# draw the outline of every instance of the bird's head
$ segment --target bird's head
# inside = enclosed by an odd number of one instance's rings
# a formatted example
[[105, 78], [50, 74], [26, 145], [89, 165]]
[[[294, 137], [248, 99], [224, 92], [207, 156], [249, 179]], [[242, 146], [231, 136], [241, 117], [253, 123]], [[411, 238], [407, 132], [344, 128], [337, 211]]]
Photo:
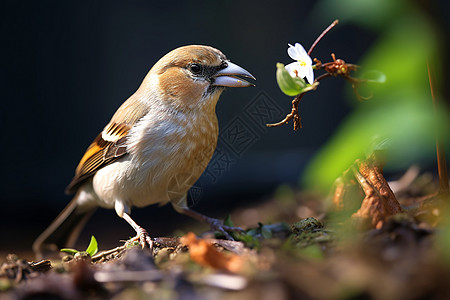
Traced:
[[191, 45], [178, 48], [168, 53], [157, 62], [151, 70], [144, 83], [147, 81], [154, 87], [156, 86], [165, 101], [169, 101], [179, 107], [197, 109], [202, 106], [214, 107], [221, 93], [225, 87], [247, 87], [255, 85], [239, 77], [255, 79], [255, 77], [241, 67], [229, 61], [222, 52], [212, 47], [196, 45]]

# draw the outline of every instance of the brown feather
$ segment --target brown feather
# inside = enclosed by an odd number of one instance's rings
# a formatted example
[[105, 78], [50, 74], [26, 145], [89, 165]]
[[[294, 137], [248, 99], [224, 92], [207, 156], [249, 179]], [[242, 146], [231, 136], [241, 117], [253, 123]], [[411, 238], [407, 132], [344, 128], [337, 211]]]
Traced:
[[66, 193], [74, 193], [80, 184], [93, 175], [101, 168], [113, 162], [122, 156], [126, 154], [126, 138], [129, 128], [127, 125], [128, 129], [122, 129], [116, 133], [117, 141], [105, 141], [100, 133], [87, 150], [80, 161], [76, 169], [75, 175], [68, 187], [66, 189]]
[[175, 51], [170, 52], [159, 61], [155, 64], [154, 68], [158, 69], [157, 72], [159, 75], [163, 73], [168, 69], [173, 67], [177, 67], [184, 68], [188, 64], [193, 62], [198, 63], [205, 65], [218, 65], [222, 60], [226, 60], [225, 55], [218, 50], [214, 48], [206, 46], [190, 45], [192, 46], [187, 46], [180, 49], [180, 48]]
[[185, 88], [193, 85], [191, 78], [187, 77], [185, 73], [179, 68], [172, 67], [174, 68], [167, 69], [164, 73], [159, 76], [159, 82], [163, 95], [169, 96], [173, 102], [182, 107], [185, 106], [194, 106], [198, 103], [197, 99], [201, 99], [204, 88], [210, 84], [207, 82], [202, 83], [198, 82], [195, 84], [198, 86], [202, 85], [202, 88]]
[[[126, 154], [126, 139], [130, 126], [123, 124], [111, 123], [105, 128], [104, 132], [100, 133], [86, 151], [79, 163], [76, 169], [75, 175], [68, 187], [66, 189], [66, 193], [71, 193], [75, 192], [79, 185], [101, 168], [113, 162], [122, 156]], [[103, 135], [107, 136], [107, 140], [103, 139]]]
[[[126, 145], [127, 135], [132, 126], [140, 119], [149, 112], [151, 106], [142, 104], [141, 101], [148, 92], [145, 84], [148, 75], [139, 89], [121, 105], [114, 115], [109, 123], [88, 148], [77, 166], [74, 178], [66, 189], [66, 193], [72, 193], [88, 178], [92, 176], [101, 168], [115, 161], [127, 153]], [[160, 87], [171, 100], [178, 99], [183, 99], [178, 103], [174, 103], [180, 107], [194, 105], [191, 101], [201, 98], [201, 89], [189, 89], [183, 88], [190, 84], [191, 80], [187, 78], [182, 69], [189, 63], [196, 62], [205, 65], [217, 65], [226, 58], [221, 52], [211, 47], [199, 46], [188, 46], [171, 52], [162, 59], [153, 67], [155, 72], [160, 75]]]
[[126, 140], [128, 132], [134, 124], [148, 112], [149, 108], [144, 105], [140, 105], [139, 100], [142, 90], [138, 89], [135, 94], [129, 97], [119, 108], [113, 116], [110, 122], [90, 145], [81, 159], [76, 169], [74, 177], [66, 189], [67, 194], [74, 193], [79, 186], [88, 178], [92, 176], [101, 168], [115, 161], [119, 158], [126, 154]]

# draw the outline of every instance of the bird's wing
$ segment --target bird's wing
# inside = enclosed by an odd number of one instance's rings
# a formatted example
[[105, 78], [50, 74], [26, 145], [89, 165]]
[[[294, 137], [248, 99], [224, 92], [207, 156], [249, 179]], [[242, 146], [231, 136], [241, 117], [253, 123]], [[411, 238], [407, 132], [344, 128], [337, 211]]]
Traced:
[[115, 161], [127, 153], [127, 148], [126, 144], [129, 131], [136, 122], [148, 112], [148, 107], [140, 105], [137, 93], [123, 103], [112, 118], [110, 122], [91, 144], [86, 151], [79, 163], [76, 169], [75, 175], [71, 182], [66, 189], [66, 193], [71, 193], [75, 192], [82, 182], [95, 174], [101, 168]]
[[66, 189], [66, 193], [73, 193], [83, 181], [96, 173], [101, 168], [113, 162], [127, 153], [126, 148], [126, 143], [128, 131], [131, 127], [123, 123], [122, 124], [110, 123], [103, 132], [98, 135], [88, 148], [77, 166], [74, 177], [69, 185]]

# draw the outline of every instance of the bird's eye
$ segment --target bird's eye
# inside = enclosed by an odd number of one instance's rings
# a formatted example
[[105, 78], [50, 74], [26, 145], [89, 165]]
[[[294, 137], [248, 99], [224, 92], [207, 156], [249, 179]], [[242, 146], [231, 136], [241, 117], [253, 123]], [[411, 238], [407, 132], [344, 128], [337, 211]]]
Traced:
[[220, 70], [224, 69], [228, 67], [228, 65], [226, 61], [223, 61], [220, 66]]
[[193, 63], [189, 65], [189, 69], [190, 69], [192, 73], [197, 75], [201, 73], [203, 69], [201, 65], [196, 63]]

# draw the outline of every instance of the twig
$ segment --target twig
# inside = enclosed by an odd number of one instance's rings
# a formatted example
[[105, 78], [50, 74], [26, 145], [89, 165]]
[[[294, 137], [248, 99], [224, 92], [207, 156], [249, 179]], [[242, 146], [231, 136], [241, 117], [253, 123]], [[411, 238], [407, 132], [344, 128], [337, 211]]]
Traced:
[[126, 250], [126, 246], [121, 246], [108, 250], [100, 252], [95, 255], [91, 257], [92, 261], [94, 262], [101, 259], [106, 257], [107, 256], [116, 252], [119, 252], [124, 250], [125, 248]]
[[332, 76], [333, 76], [333, 75], [329, 73], [325, 73], [321, 75], [315, 79], [315, 82], [318, 82], [325, 78]]
[[[285, 118], [281, 121], [276, 123], [270, 124], [266, 124], [267, 127], [277, 127], [286, 124], [291, 120], [293, 119], [294, 127], [295, 131], [302, 127], [301, 120], [301, 119], [298, 112], [298, 107], [299, 103], [302, 98], [308, 91], [315, 90], [319, 84], [318, 80], [322, 79], [322, 78], [318, 77], [311, 86], [305, 88], [303, 92], [295, 97], [292, 101], [292, 108], [291, 113], [287, 114]], [[324, 78], [329, 76], [327, 76], [323, 77]]]
[[391, 181], [388, 183], [391, 189], [394, 193], [395, 194], [397, 194], [406, 190], [412, 184], [414, 180], [416, 180], [420, 173], [420, 169], [417, 165], [413, 165], [408, 168], [408, 169], [402, 176], [399, 180]]
[[[312, 85], [304, 89], [301, 94], [297, 95], [292, 101], [292, 108], [290, 113], [282, 120], [276, 123], [270, 124], [266, 124], [267, 127], [277, 127], [286, 124], [293, 119], [293, 126], [295, 131], [302, 127], [301, 120], [298, 110], [298, 106], [300, 101], [306, 92], [316, 89], [320, 81], [325, 78], [332, 76], [340, 76], [350, 82], [357, 98], [360, 101], [365, 100], [369, 98], [361, 96], [358, 91], [358, 86], [368, 80], [355, 78], [349, 75], [350, 71], [356, 70], [359, 66], [352, 64], [347, 64], [343, 59], [336, 59], [335, 54], [331, 54], [333, 61], [322, 64], [320, 60], [314, 58], [315, 66], [313, 67], [317, 70], [322, 70], [326, 72], [315, 79]], [[339, 21], [336, 19], [323, 31], [311, 46], [307, 54], [309, 56], [323, 36], [329, 32], [333, 27], [337, 25]]]
[[[301, 129], [301, 120], [298, 115], [298, 104], [305, 93], [304, 93], [297, 95], [292, 101], [292, 108], [291, 113], [287, 114], [285, 118], [279, 122], [271, 124], [266, 124], [267, 127], [277, 127], [287, 123], [292, 119], [294, 118], [294, 130], [299, 127], [297, 126], [299, 125]], [[293, 117], [297, 116], [297, 118]], [[300, 124], [296, 123], [300, 122]]]
[[339, 23], [339, 20], [337, 19], [333, 21], [321, 34], [315, 41], [310, 48], [308, 52], [307, 53], [309, 57], [310, 55], [319, 41], [323, 38], [324, 35], [328, 33], [331, 29]]
[[[449, 196], [449, 182], [446, 163], [445, 153], [443, 145], [440, 139], [440, 136], [436, 136], [436, 145], [437, 159], [439, 180], [440, 184], [440, 188], [439, 193], [444, 196]], [[430, 87], [433, 104], [435, 112], [436, 114], [437, 110], [438, 101], [435, 94], [435, 81], [434, 74], [432, 70], [429, 61], [427, 64], [429, 80]]]
[[[331, 62], [323, 63], [319, 60], [315, 58], [313, 62], [316, 62], [316, 70], [325, 70], [329, 75], [336, 76], [340, 76], [351, 83], [353, 91], [354, 91], [355, 95], [360, 102], [370, 99], [374, 95], [364, 96], [360, 95], [358, 88], [360, 84], [367, 82], [367, 79], [363, 79], [357, 78], [350, 76], [350, 71], [354, 71], [360, 66], [353, 64], [347, 64], [344, 60], [340, 59], [336, 59], [335, 53], [331, 53], [333, 61]], [[320, 76], [318, 79], [322, 79]], [[323, 76], [327, 74], [321, 75]]]

